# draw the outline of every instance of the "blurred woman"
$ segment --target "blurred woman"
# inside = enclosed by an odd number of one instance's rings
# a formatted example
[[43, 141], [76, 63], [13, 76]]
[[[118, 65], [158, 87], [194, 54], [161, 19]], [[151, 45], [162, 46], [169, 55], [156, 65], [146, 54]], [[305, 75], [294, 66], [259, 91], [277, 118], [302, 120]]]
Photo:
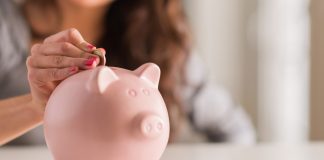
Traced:
[[[43, 119], [43, 113], [48, 99], [55, 87], [64, 79], [79, 72], [96, 67], [99, 59], [90, 53], [98, 46], [108, 50], [106, 57], [108, 66], [116, 66], [133, 70], [145, 62], [153, 62], [159, 65], [162, 72], [160, 84], [160, 90], [169, 110], [171, 125], [171, 132], [170, 141], [195, 141], [194, 135], [200, 139], [218, 142], [253, 143], [255, 139], [254, 131], [249, 119], [241, 107], [236, 105], [225, 90], [215, 87], [208, 82], [206, 71], [197, 55], [193, 54], [189, 30], [185, 18], [180, 0], [26, 0], [19, 3], [9, 0], [1, 0], [0, 5], [0, 98], [4, 99], [0, 103], [0, 143], [5, 143], [41, 124]], [[25, 136], [25, 143], [31, 143], [36, 140], [28, 141]], [[40, 135], [35, 139], [43, 139]], [[19, 140], [24, 143], [24, 138]], [[25, 66], [27, 64], [28, 73]], [[26, 95], [14, 97], [22, 94]]]

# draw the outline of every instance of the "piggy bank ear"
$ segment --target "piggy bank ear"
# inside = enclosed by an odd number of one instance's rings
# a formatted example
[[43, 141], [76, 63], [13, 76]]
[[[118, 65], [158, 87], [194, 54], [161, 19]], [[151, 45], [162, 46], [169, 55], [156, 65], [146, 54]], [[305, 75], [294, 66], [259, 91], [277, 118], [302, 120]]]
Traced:
[[146, 63], [141, 66], [134, 71], [136, 75], [137, 75], [141, 78], [149, 82], [154, 85], [155, 88], [158, 88], [159, 81], [160, 77], [160, 73], [161, 73], [160, 69], [156, 64], [152, 63]]
[[102, 94], [111, 83], [117, 80], [118, 80], [118, 76], [109, 68], [104, 66], [100, 67], [98, 67], [92, 70], [92, 72], [87, 82], [86, 86], [87, 90], [91, 92], [98, 93]]

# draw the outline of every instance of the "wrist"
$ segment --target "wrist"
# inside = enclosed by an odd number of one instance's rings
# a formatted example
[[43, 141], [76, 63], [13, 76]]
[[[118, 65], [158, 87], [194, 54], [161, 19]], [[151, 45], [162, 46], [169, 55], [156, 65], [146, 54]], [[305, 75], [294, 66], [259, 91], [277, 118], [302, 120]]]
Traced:
[[45, 108], [44, 106], [36, 103], [32, 100], [30, 100], [27, 104], [28, 107], [33, 111], [35, 118], [39, 118], [43, 119]]

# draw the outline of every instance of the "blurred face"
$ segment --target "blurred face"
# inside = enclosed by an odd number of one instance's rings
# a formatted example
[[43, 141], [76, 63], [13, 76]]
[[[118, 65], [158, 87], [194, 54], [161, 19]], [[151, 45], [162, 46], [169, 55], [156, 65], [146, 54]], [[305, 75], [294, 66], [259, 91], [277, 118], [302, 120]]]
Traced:
[[115, 0], [57, 0], [60, 1], [62, 3], [66, 3], [80, 7], [98, 7], [106, 5]]

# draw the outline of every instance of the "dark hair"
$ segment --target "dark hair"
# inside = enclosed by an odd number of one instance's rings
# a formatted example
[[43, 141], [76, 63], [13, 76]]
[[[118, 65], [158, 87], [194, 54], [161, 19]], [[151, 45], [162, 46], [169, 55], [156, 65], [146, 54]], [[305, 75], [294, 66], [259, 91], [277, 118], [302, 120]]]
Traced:
[[[102, 36], [96, 45], [107, 49], [107, 65], [121, 67], [129, 69], [134, 69], [146, 62], [154, 62], [160, 66], [162, 73], [159, 88], [168, 108], [171, 124], [171, 131], [170, 140], [172, 141], [177, 131], [178, 125], [185, 114], [182, 109], [183, 105], [175, 91], [184, 81], [183, 71], [186, 59], [189, 53], [190, 47], [190, 35], [181, 4], [181, 0], [115, 0], [108, 8], [105, 18], [105, 29]], [[30, 0], [35, 2], [40, 0]], [[54, 0], [46, 0], [49, 2]]]

